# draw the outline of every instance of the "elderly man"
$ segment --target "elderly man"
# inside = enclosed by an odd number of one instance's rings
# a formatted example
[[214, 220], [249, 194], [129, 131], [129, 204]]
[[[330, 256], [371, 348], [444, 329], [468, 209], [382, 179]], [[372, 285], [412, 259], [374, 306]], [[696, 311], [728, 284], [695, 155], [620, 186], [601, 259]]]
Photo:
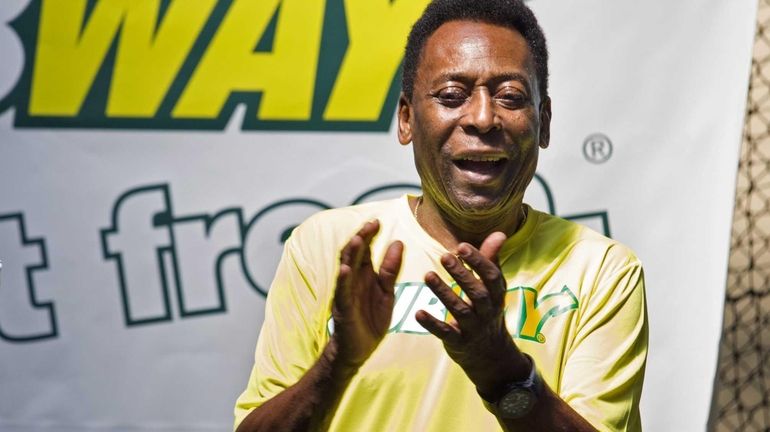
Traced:
[[640, 430], [639, 404], [647, 350], [647, 330], [642, 267], [629, 249], [584, 227], [535, 210], [521, 201], [534, 174], [540, 149], [548, 148], [551, 116], [545, 38], [532, 12], [519, 0], [437, 0], [429, 5], [410, 33], [404, 62], [403, 89], [398, 108], [398, 138], [403, 145], [411, 144], [424, 195], [321, 212], [298, 227], [288, 240], [267, 301], [265, 319], [249, 384], [236, 405], [236, 430], [447, 431], [500, 429], [529, 431]]

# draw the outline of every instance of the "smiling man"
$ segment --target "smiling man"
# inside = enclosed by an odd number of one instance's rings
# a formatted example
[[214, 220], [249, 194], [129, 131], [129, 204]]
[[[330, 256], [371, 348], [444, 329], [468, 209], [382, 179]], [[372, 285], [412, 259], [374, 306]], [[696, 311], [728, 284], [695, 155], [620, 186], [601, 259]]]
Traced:
[[640, 431], [639, 403], [647, 351], [647, 328], [642, 267], [629, 249], [582, 226], [537, 211], [521, 201], [535, 172], [539, 151], [548, 147], [552, 104], [547, 93], [547, 54], [544, 36], [532, 12], [519, 0], [438, 0], [431, 3], [410, 32], [404, 63], [403, 88], [398, 111], [399, 142], [412, 145], [424, 195], [321, 212], [299, 226], [288, 240], [267, 301], [265, 318], [249, 383], [236, 405], [236, 430], [443, 431], [447, 430], [576, 431], [589, 430]]

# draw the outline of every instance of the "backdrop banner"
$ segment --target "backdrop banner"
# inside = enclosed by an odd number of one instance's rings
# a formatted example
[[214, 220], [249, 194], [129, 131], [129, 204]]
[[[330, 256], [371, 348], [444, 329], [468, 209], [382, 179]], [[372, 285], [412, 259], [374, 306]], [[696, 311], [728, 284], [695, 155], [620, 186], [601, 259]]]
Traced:
[[[0, 431], [221, 431], [231, 428], [233, 403], [246, 384], [263, 315], [264, 301], [283, 243], [294, 226], [321, 209], [398, 196], [420, 190], [410, 147], [397, 144], [394, 117], [400, 86], [400, 65], [405, 36], [427, 0], [2, 0], [0, 10], [0, 354]], [[651, 340], [642, 407], [645, 429], [655, 431], [703, 430], [708, 413], [720, 331], [736, 170], [749, 73], [756, 1], [558, 1], [530, 0], [549, 40], [553, 115], [551, 147], [544, 151], [526, 200], [535, 207], [587, 225], [631, 246], [645, 263]]]

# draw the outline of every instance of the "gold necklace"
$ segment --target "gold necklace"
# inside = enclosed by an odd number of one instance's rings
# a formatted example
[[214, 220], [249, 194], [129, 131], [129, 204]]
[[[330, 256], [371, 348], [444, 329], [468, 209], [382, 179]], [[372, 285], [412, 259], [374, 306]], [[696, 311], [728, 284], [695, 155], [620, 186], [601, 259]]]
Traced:
[[422, 195], [418, 197], [417, 198], [417, 202], [414, 209], [413, 214], [415, 219], [419, 222], [418, 215], [418, 209], [422, 201]]

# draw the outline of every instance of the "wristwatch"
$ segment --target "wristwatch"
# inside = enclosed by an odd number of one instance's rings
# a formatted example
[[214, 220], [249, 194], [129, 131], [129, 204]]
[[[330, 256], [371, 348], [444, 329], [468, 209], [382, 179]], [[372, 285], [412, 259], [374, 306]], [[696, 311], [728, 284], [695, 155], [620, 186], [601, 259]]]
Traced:
[[488, 409], [500, 418], [513, 419], [521, 418], [530, 412], [541, 395], [543, 391], [543, 382], [538, 372], [533, 359], [529, 355], [524, 354], [530, 361], [532, 368], [528, 377], [522, 381], [507, 383], [503, 389], [502, 394], [497, 401], [488, 401], [483, 399]]

